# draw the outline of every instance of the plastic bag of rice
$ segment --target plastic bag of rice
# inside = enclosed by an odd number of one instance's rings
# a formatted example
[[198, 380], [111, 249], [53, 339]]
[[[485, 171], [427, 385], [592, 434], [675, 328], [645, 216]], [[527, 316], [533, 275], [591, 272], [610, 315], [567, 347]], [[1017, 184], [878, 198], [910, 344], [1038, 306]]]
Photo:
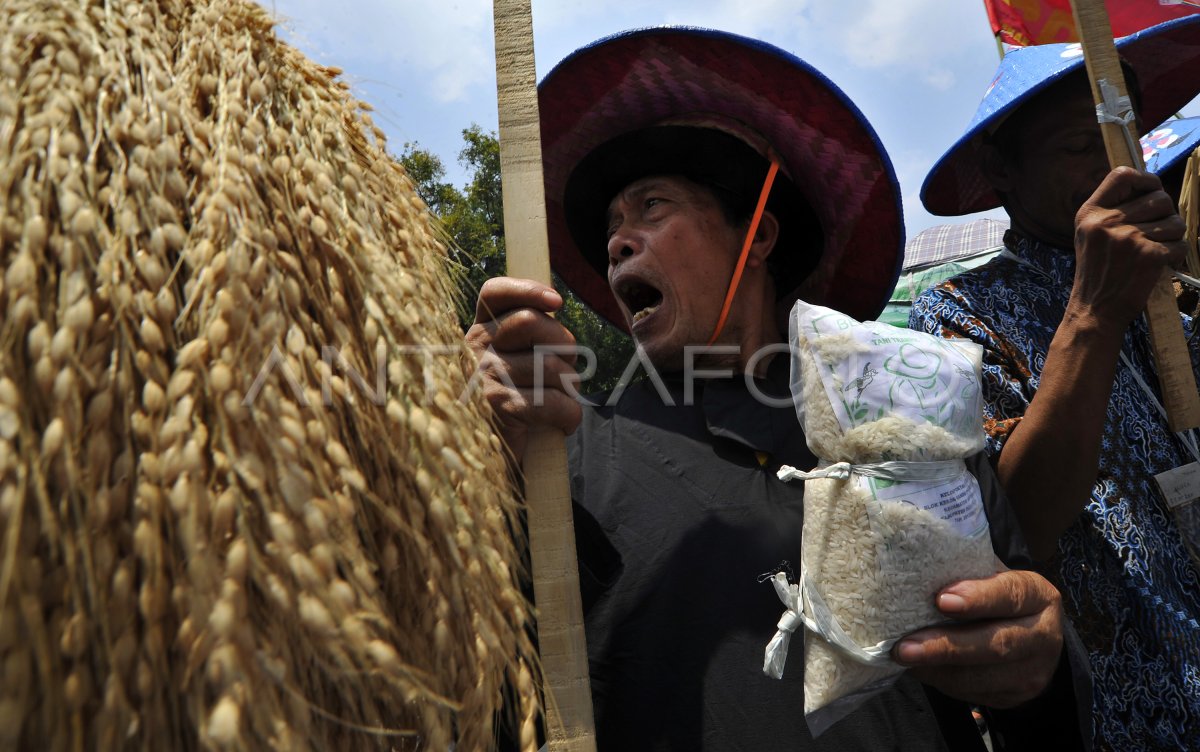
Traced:
[[890, 648], [905, 634], [946, 620], [934, 605], [937, 591], [956, 580], [986, 577], [997, 569], [978, 483], [962, 460], [982, 449], [984, 441], [979, 373], [982, 350], [975, 344], [944, 339], [875, 322], [859, 323], [838, 312], [799, 301], [791, 313], [792, 394], [810, 448], [821, 461], [811, 473], [784, 467], [779, 476], [785, 480], [805, 480], [801, 578], [793, 584], [781, 572], [772, 581], [787, 609], [766, 652], [764, 672], [781, 677], [790, 634], [803, 624], [805, 640], [805, 716], [814, 737], [898, 678], [904, 669], [890, 659]]

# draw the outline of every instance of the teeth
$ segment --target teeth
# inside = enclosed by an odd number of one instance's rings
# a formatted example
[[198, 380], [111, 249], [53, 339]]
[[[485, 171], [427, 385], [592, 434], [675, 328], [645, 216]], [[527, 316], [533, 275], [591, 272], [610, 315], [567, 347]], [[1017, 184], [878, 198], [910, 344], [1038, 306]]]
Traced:
[[645, 308], [635, 313], [633, 317], [633, 322], [637, 322], [657, 311], [659, 306], [655, 305], [650, 307]]

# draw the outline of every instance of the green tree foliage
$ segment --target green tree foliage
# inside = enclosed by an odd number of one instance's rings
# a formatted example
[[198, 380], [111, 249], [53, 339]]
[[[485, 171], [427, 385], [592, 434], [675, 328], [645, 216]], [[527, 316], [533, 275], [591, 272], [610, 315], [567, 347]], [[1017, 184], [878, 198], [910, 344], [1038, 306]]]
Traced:
[[[445, 181], [445, 167], [438, 157], [413, 143], [405, 144], [400, 160], [415, 183], [418, 193], [442, 223], [449, 237], [452, 257], [461, 272], [459, 283], [463, 301], [459, 319], [465, 329], [474, 318], [474, 307], [480, 287], [486, 279], [504, 274], [505, 250], [499, 148], [497, 137], [474, 124], [463, 131], [464, 146], [458, 155], [459, 163], [470, 171], [470, 179], [463, 191]], [[633, 357], [633, 344], [630, 338], [587, 306], [555, 275], [554, 284], [566, 302], [557, 317], [575, 335], [578, 345], [595, 353], [596, 371], [582, 386], [582, 392], [597, 392], [613, 388]], [[587, 355], [581, 355], [577, 364], [581, 372], [589, 365]]]
[[[502, 273], [504, 268], [504, 244], [502, 218], [497, 212], [499, 185], [499, 159], [496, 139], [487, 135], [476, 125], [462, 132], [468, 145], [460, 154], [459, 162], [473, 170], [473, 177], [465, 193], [445, 180], [446, 170], [440, 158], [414, 144], [406, 144], [399, 159], [414, 182], [418, 193], [441, 223], [448, 236], [451, 257], [460, 276], [459, 285], [462, 295], [459, 316], [464, 326], [472, 320], [479, 289], [487, 278]], [[489, 195], [490, 185], [493, 181], [496, 185], [497, 198], [493, 201]]]

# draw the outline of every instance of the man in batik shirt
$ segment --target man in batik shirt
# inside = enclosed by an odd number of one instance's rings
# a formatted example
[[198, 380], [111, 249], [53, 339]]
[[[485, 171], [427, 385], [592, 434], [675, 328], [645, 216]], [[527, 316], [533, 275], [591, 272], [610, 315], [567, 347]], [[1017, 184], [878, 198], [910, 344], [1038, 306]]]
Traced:
[[[1156, 177], [1124, 168], [1110, 172], [1078, 45], [1048, 45], [1012, 51], [1005, 59], [968, 132], [933, 168], [921, 192], [926, 208], [937, 214], [960, 215], [1003, 205], [1012, 222], [1002, 255], [923, 294], [914, 305], [909, 326], [949, 337], [966, 337], [983, 345], [988, 447], [1033, 551], [1063, 593], [1065, 604], [1087, 646], [1094, 676], [1094, 723], [1097, 749], [1189, 749], [1200, 741], [1200, 570], [1189, 552], [1188, 532], [1167, 503], [1156, 476], [1200, 461], [1193, 436], [1172, 434], [1163, 413], [1142, 309], [1163, 269], [1183, 259], [1183, 224]], [[1147, 126], [1161, 122], [1200, 91], [1200, 16], [1148, 29], [1118, 42], [1128, 80]]]

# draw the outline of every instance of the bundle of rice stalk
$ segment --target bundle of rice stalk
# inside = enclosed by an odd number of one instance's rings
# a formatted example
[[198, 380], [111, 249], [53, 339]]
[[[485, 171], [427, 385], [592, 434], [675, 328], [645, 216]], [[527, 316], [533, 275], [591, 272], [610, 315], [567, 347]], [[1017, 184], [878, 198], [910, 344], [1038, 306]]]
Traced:
[[1178, 210], [1185, 223], [1185, 241], [1187, 245], [1186, 268], [1192, 277], [1200, 277], [1200, 146], [1188, 158], [1185, 165]]
[[383, 137], [332, 70], [315, 65], [277, 39], [262, 8], [240, 0], [6, 0], [0, 7], [0, 620], [0, 749], [487, 749], [503, 706], [532, 750], [536, 668], [528, 633], [529, 608], [518, 586], [517, 505], [483, 399], [467, 388], [474, 363], [465, 351], [428, 353], [422, 346], [460, 342], [445, 254], [409, 179], [384, 150]]

